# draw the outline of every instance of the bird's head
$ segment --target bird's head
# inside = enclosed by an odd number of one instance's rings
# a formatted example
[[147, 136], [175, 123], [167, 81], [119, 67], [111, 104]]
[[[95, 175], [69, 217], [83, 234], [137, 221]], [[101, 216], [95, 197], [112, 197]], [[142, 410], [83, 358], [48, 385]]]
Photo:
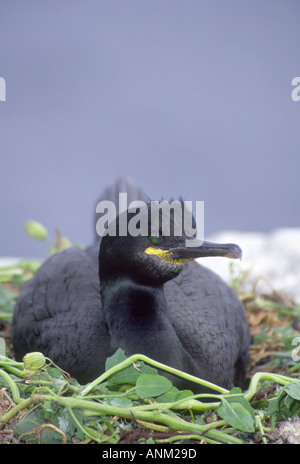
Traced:
[[164, 202], [165, 210], [160, 201], [160, 208], [154, 207], [152, 203], [134, 210], [129, 210], [118, 216], [114, 222], [110, 224], [101, 242], [99, 255], [100, 273], [100, 279], [106, 276], [127, 276], [139, 283], [147, 285], [159, 286], [177, 276], [182, 270], [184, 263], [201, 257], [218, 256], [233, 258], [241, 258], [241, 250], [236, 244], [219, 244], [200, 240], [196, 238], [196, 226], [192, 213], [185, 208], [183, 200], [176, 203], [182, 207], [180, 211], [179, 206], [175, 212], [174, 200], [173, 202]]

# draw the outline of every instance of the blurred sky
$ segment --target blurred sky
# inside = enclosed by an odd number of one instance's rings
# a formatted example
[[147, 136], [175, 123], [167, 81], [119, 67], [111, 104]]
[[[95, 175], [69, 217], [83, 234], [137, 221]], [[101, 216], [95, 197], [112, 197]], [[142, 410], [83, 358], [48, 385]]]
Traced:
[[300, 74], [300, 0], [185, 0], [47, 0], [0, 0], [0, 76], [6, 80], [6, 102], [0, 102], [0, 199], [1, 205], [0, 256], [44, 257], [49, 245], [36, 242], [24, 234], [23, 225], [29, 219], [35, 219], [46, 225], [53, 237], [56, 226], [73, 241], [88, 245], [94, 234], [92, 219], [96, 199], [103, 189], [121, 175], [130, 175], [152, 199], [183, 196], [186, 200], [205, 200], [205, 235], [227, 229], [251, 231], [270, 231], [279, 227], [299, 227], [300, 195], [300, 103], [291, 99], [291, 80]]

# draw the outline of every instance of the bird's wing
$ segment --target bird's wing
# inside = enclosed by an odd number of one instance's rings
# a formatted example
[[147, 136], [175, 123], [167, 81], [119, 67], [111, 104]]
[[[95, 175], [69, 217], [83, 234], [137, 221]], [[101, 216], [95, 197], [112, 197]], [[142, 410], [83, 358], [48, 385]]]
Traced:
[[104, 362], [108, 354], [105, 348], [109, 346], [109, 338], [101, 307], [98, 271], [94, 262], [84, 250], [73, 247], [57, 253], [47, 260], [32, 279], [24, 285], [14, 311], [13, 326], [13, 341], [16, 357], [21, 358], [27, 351], [42, 351], [62, 368], [66, 370], [79, 379], [81, 378], [79, 366], [83, 364], [85, 372], [104, 369]]

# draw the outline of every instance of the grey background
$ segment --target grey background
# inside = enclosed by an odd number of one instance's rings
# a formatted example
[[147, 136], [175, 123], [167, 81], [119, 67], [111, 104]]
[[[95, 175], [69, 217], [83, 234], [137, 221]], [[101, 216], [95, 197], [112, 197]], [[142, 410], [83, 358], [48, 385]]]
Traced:
[[299, 192], [300, 103], [291, 99], [293, 77], [300, 75], [300, 2], [275, 0], [246, 1], [200, 0], [58, 0], [46, 1], [0, 0], [0, 76], [5, 78], [7, 89], [6, 102], [0, 102], [0, 181], [1, 225], [0, 256], [45, 256], [49, 245], [36, 242], [24, 234], [23, 225], [28, 219], [35, 219], [45, 224], [53, 237], [56, 225], [73, 241], [88, 245], [94, 234], [92, 220], [95, 202], [100, 192], [120, 175], [130, 175], [152, 199], [183, 196], [187, 200], [205, 200], [205, 235], [227, 229], [268, 232], [278, 227], [299, 227]]

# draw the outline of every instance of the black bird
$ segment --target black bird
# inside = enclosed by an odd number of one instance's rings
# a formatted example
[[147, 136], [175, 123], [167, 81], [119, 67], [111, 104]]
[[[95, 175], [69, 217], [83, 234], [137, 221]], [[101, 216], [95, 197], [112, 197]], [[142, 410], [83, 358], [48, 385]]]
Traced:
[[[249, 331], [244, 308], [233, 290], [213, 272], [191, 260], [203, 256], [225, 256], [238, 259], [242, 252], [236, 244], [221, 245], [205, 242], [200, 246], [187, 246], [196, 239], [190, 236], [160, 235], [152, 236], [149, 228], [147, 236], [112, 236], [108, 234], [85, 250], [75, 247], [58, 252], [46, 261], [31, 280], [24, 285], [14, 311], [12, 336], [16, 359], [21, 359], [28, 351], [41, 351], [82, 383], [92, 381], [104, 371], [105, 360], [121, 347], [128, 356], [138, 353], [146, 355], [158, 361], [227, 388], [243, 385], [248, 363]], [[104, 198], [118, 203], [117, 192], [129, 191], [129, 200], [144, 198], [141, 191], [123, 179], [105, 193]], [[177, 387], [202, 391], [195, 385], [187, 384], [178, 377], [170, 377]]]

